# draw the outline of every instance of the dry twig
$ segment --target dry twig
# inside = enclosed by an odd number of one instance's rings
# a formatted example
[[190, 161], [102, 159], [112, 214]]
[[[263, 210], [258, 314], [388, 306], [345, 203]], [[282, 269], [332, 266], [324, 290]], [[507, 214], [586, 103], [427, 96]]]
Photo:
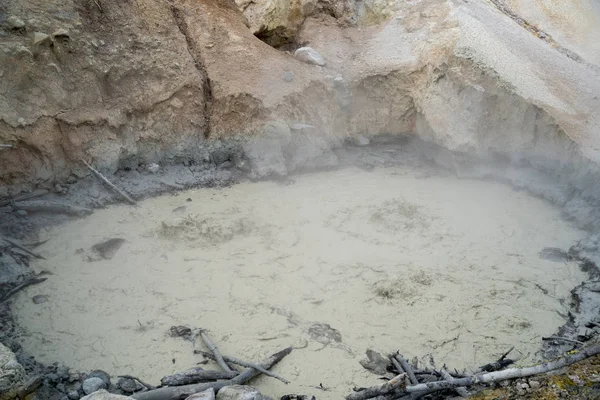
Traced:
[[[289, 384], [290, 382], [276, 373], [267, 370], [261, 367], [257, 364], [238, 359], [234, 357], [223, 355], [224, 361], [246, 367], [255, 369], [260, 372], [268, 376], [272, 377], [281, 381], [285, 383], [285, 384]], [[213, 354], [201, 351], [195, 351], [195, 353], [199, 353], [208, 358], [215, 359]]]
[[26, 247], [11, 239], [9, 239], [5, 237], [1, 237], [2, 241], [3, 240], [12, 246], [17, 248], [34, 257], [40, 259], [45, 259], [45, 258], [37, 253], [34, 252]]
[[201, 338], [207, 347], [214, 355], [215, 359], [218, 364], [224, 371], [228, 372], [232, 372], [231, 368], [227, 364], [223, 358], [216, 345], [213, 344], [210, 339], [207, 335], [205, 331], [201, 331], [200, 334]]
[[135, 200], [134, 200], [128, 195], [120, 189], [118, 188], [112, 183], [103, 175], [98, 171], [95, 169], [88, 163], [85, 160], [81, 159], [82, 162], [98, 177], [104, 182], [108, 185], [119, 194], [128, 202], [133, 205], [137, 204]]

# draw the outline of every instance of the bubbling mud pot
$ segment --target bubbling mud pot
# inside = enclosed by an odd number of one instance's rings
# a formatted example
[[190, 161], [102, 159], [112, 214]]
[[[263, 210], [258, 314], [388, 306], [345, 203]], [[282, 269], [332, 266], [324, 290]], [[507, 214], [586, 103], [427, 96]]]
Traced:
[[[587, 278], [576, 263], [539, 257], [545, 247], [568, 248], [585, 234], [561, 219], [559, 210], [542, 200], [498, 183], [427, 175], [418, 169], [402, 166], [367, 171], [355, 168], [296, 176], [287, 185], [274, 182], [246, 183], [222, 189], [199, 189], [142, 201], [137, 207], [115, 205], [85, 218], [41, 231], [41, 239], [50, 239], [38, 249], [47, 259], [34, 261], [33, 269], [53, 272], [43, 286], [30, 287], [17, 296], [13, 311], [27, 335], [21, 339], [24, 348], [44, 363], [58, 361], [80, 369], [103, 369], [113, 374], [131, 374], [156, 384], [165, 375], [191, 367], [203, 359], [192, 351], [203, 346], [199, 338], [191, 342], [169, 335], [170, 326], [181, 325], [207, 329], [223, 353], [255, 361], [292, 344], [296, 349], [274, 370], [292, 381], [290, 386], [264, 376], [253, 382], [263, 393], [276, 397], [291, 393], [315, 394], [319, 399], [340, 399], [354, 386], [371, 386], [375, 378], [359, 364], [367, 349], [402, 352], [409, 358], [434, 353], [437, 362], [459, 367], [475, 367], [492, 361], [513, 345], [523, 362], [534, 360], [543, 336], [551, 335], [564, 323], [571, 289]], [[45, 302], [32, 302], [33, 296], [45, 296]], [[321, 383], [328, 391], [316, 389]]]

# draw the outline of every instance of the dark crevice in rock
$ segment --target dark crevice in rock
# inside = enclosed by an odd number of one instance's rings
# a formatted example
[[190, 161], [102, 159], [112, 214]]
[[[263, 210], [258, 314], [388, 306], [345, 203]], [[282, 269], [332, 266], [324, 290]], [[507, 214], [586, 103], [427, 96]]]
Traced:
[[212, 88], [210, 80], [201, 56], [199, 53], [197, 44], [194, 39], [189, 33], [189, 28], [183, 14], [182, 10], [176, 6], [175, 6], [171, 0], [170, 5], [171, 12], [179, 30], [186, 40], [188, 51], [194, 62], [195, 67], [203, 77], [202, 88], [204, 100], [205, 135], [206, 139], [210, 136], [211, 126], [211, 106], [213, 101]]

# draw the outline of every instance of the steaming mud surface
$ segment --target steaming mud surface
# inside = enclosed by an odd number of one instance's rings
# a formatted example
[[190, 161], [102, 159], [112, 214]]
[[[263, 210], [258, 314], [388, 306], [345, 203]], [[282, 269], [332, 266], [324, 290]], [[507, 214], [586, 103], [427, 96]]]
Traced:
[[[359, 364], [367, 347], [386, 352], [400, 349], [408, 358], [433, 353], [437, 361], [455, 367], [474, 367], [490, 362], [514, 344], [526, 362], [535, 356], [542, 336], [552, 334], [563, 322], [570, 289], [586, 278], [575, 264], [541, 259], [538, 253], [545, 247], [567, 248], [583, 234], [561, 220], [559, 211], [543, 201], [500, 184], [424, 175], [421, 171], [400, 167], [370, 171], [353, 169], [297, 176], [293, 184], [247, 183], [224, 189], [202, 189], [146, 200], [138, 207], [116, 206], [42, 233], [49, 241], [38, 249], [48, 259], [36, 261], [34, 268], [53, 272], [46, 283], [23, 290], [15, 305], [15, 314], [28, 333], [21, 343], [43, 362], [59, 361], [83, 370], [101, 368], [113, 374], [131, 374], [154, 383], [167, 374], [193, 366], [203, 358], [192, 351], [203, 346], [199, 338], [194, 342], [168, 335], [171, 325], [207, 328], [224, 353], [257, 361], [289, 345], [297, 347], [275, 370], [294, 383], [288, 385], [262, 377], [252, 383], [266, 394], [311, 393], [322, 399], [339, 399], [355, 386], [370, 386], [380, 381]], [[32, 296], [47, 295], [47, 301], [36, 305]], [[330, 390], [315, 389], [321, 383]]]

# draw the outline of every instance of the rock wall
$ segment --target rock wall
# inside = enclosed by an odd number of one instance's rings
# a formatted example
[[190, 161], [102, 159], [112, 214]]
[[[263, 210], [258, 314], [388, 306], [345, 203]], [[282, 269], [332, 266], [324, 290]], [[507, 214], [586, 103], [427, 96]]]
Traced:
[[[53, 187], [55, 183], [75, 180], [88, 172], [79, 161], [83, 157], [107, 173], [151, 163], [234, 161], [240, 167], [244, 160], [223, 153], [223, 149], [245, 149], [255, 176], [283, 174], [305, 166], [334, 166], [331, 150], [350, 137], [414, 133], [438, 145], [484, 159], [504, 158], [510, 162], [559, 173], [584, 168], [575, 184], [583, 187], [600, 159], [599, 73], [590, 63], [578, 61], [557, 50], [487, 1], [345, 1], [307, 0], [286, 2], [270, 1], [191, 0], [115, 2], [13, 0], [0, 5], [2, 72], [0, 88], [0, 143], [14, 146], [0, 150], [0, 196], [35, 185]], [[285, 30], [293, 45], [308, 44], [325, 58], [325, 67], [299, 62], [287, 48], [273, 48], [264, 32]], [[282, 121], [286, 126], [273, 141], [269, 121]]]

